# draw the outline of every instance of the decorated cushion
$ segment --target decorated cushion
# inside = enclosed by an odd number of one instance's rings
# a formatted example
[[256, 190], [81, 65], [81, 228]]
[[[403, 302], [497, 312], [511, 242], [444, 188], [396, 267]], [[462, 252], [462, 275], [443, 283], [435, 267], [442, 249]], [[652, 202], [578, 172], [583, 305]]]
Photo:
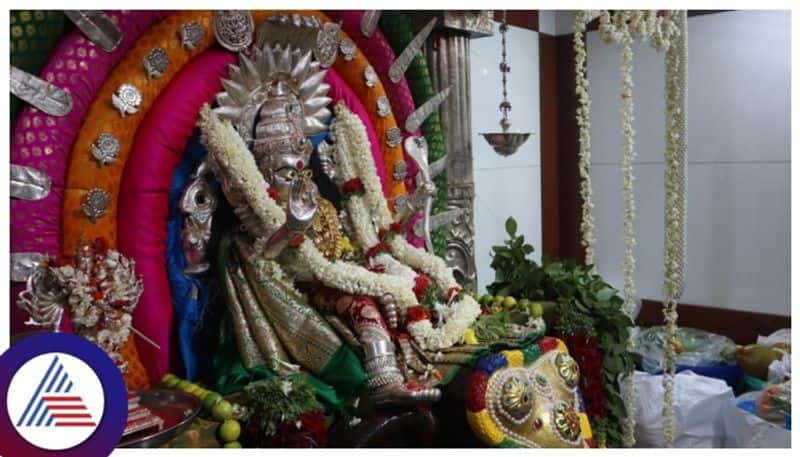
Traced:
[[468, 385], [467, 398], [467, 420], [476, 436], [491, 447], [592, 447], [590, 426], [582, 404], [578, 384], [580, 374], [577, 363], [570, 356], [563, 342], [554, 338], [544, 337], [537, 342], [521, 349], [506, 350], [483, 357], [476, 364]]

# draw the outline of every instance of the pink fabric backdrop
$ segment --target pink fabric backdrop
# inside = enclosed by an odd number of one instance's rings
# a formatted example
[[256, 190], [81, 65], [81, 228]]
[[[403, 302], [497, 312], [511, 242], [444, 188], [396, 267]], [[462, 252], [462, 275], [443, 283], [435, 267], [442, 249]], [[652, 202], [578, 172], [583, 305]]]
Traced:
[[[11, 163], [33, 167], [48, 174], [52, 181], [52, 191], [45, 199], [37, 201], [11, 200], [11, 252], [40, 252], [52, 255], [59, 254], [61, 203], [68, 157], [73, 143], [90, 105], [109, 72], [148, 27], [169, 13], [165, 11], [107, 11], [108, 16], [115, 20], [123, 33], [123, 40], [113, 52], [107, 53], [85, 38], [79, 30], [74, 29], [63, 37], [44, 65], [39, 76], [70, 92], [74, 107], [68, 115], [61, 117], [53, 117], [27, 106], [20, 112], [12, 132], [10, 158]], [[22, 284], [13, 284], [11, 289], [12, 297], [12, 333], [29, 330], [24, 324], [25, 314], [15, 306], [16, 297], [22, 289]], [[66, 318], [63, 322], [65, 331], [71, 329]]]

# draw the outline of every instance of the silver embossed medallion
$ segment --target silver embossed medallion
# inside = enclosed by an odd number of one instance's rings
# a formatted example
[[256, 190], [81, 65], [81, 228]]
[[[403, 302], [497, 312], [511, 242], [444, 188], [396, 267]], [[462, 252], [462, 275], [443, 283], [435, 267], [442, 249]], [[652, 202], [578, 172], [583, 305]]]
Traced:
[[239, 52], [244, 50], [249, 47], [253, 40], [254, 26], [253, 18], [249, 11], [235, 10], [216, 10], [213, 14], [213, 28], [216, 39], [223, 48], [233, 52]]
[[196, 21], [192, 21], [181, 25], [180, 32], [181, 43], [184, 48], [192, 52], [202, 42], [205, 37], [205, 31], [201, 24]]
[[391, 112], [391, 106], [389, 101], [386, 96], [382, 96], [377, 99], [377, 112], [380, 117], [384, 117], [388, 116]]
[[327, 22], [322, 24], [316, 39], [316, 45], [314, 49], [314, 56], [319, 61], [322, 68], [330, 67], [335, 61], [338, 52], [341, 27], [338, 23]]
[[408, 174], [408, 169], [406, 161], [400, 161], [395, 164], [394, 169], [393, 176], [395, 180], [400, 181], [405, 180]]
[[156, 79], [161, 77], [167, 70], [169, 62], [167, 54], [163, 49], [158, 47], [151, 50], [143, 59], [143, 65], [149, 78]]
[[370, 88], [374, 87], [376, 85], [378, 77], [375, 69], [371, 65], [367, 65], [364, 71], [365, 85]]
[[124, 117], [128, 114], [132, 114], [136, 113], [142, 100], [142, 96], [139, 90], [135, 86], [125, 83], [120, 85], [116, 93], [112, 95], [112, 105], [119, 110], [121, 116]]
[[106, 214], [109, 203], [109, 196], [107, 191], [97, 188], [92, 188], [88, 193], [82, 205], [82, 209], [85, 215], [93, 222]]
[[391, 127], [387, 132], [387, 136], [386, 141], [387, 145], [391, 148], [397, 147], [400, 143], [402, 139], [402, 133], [400, 129], [396, 127]]
[[401, 208], [405, 207], [408, 201], [408, 197], [405, 193], [401, 195], [397, 196], [394, 201], [394, 209], [399, 212]]
[[117, 158], [120, 148], [120, 144], [116, 137], [108, 133], [104, 133], [100, 135], [92, 146], [92, 156], [102, 165], [107, 165], [113, 163]]
[[354, 59], [356, 55], [357, 51], [356, 45], [353, 41], [348, 38], [346, 38], [341, 41], [340, 45], [340, 49], [346, 61], [350, 61]]

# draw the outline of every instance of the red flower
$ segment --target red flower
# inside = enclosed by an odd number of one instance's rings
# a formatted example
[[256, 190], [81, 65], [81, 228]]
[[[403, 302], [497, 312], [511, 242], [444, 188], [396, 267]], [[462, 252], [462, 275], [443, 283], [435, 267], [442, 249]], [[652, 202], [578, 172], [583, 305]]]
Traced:
[[392, 248], [385, 242], [380, 242], [372, 247], [368, 249], [365, 255], [365, 259], [369, 259], [374, 257], [378, 254], [382, 252], [389, 252]]
[[448, 291], [448, 301], [452, 299], [456, 295], [460, 293], [462, 289], [461, 288], [457, 286], [452, 286]]
[[430, 315], [427, 311], [423, 306], [415, 306], [407, 308], [407, 319], [409, 323], [414, 322], [430, 319]]
[[354, 178], [345, 182], [342, 188], [342, 190], [344, 197], [348, 197], [354, 195], [359, 195], [364, 193], [365, 189], [363, 183], [360, 178]]
[[102, 292], [98, 290], [96, 290], [92, 292], [92, 298], [96, 301], [102, 300], [104, 296]]
[[386, 269], [385, 265], [381, 264], [375, 264], [370, 270], [377, 273], [383, 273], [387, 270]]
[[61, 267], [74, 264], [74, 259], [73, 255], [69, 254], [62, 254], [52, 260], [52, 264], [57, 267]]
[[275, 201], [278, 201], [279, 199], [279, 194], [277, 190], [274, 190], [276, 189], [272, 187], [268, 187], [267, 190], [267, 192], [270, 198], [271, 198]]
[[398, 234], [402, 234], [404, 229], [404, 225], [398, 222], [395, 222], [390, 225], [389, 229], [394, 232]]
[[109, 242], [103, 237], [99, 237], [94, 240], [93, 245], [94, 249], [98, 254], [105, 255], [109, 249]]
[[299, 170], [301, 170], [303, 169], [305, 165], [303, 161], [302, 160], [298, 160], [296, 164], [296, 168]]
[[288, 246], [291, 248], [296, 248], [300, 246], [303, 242], [305, 238], [303, 233], [299, 233], [289, 242]]
[[419, 274], [415, 279], [415, 284], [413, 290], [418, 300], [422, 300], [427, 290], [430, 286], [430, 282], [424, 274]]

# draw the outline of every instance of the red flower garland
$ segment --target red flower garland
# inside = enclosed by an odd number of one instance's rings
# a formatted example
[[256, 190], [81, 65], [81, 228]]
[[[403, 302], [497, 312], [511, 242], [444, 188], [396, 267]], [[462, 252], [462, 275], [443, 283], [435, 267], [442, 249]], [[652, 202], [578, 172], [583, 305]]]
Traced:
[[372, 247], [368, 249], [365, 255], [365, 259], [370, 259], [382, 252], [390, 252], [391, 248], [388, 243], [384, 242], [380, 242]]
[[274, 188], [272, 187], [268, 187], [267, 190], [269, 197], [275, 201], [279, 201], [279, 195], [278, 191]]
[[407, 310], [407, 322], [410, 323], [430, 319], [430, 315], [426, 309], [422, 306], [417, 306], [409, 307]]
[[603, 418], [607, 416], [607, 410], [605, 406], [604, 388], [605, 382], [605, 373], [603, 367], [603, 354], [599, 351], [597, 340], [582, 333], [572, 335], [568, 335], [559, 330], [555, 334], [566, 343], [572, 357], [577, 362], [580, 369], [580, 388], [586, 408], [587, 415], [591, 418]]
[[394, 236], [402, 234], [404, 230], [404, 225], [398, 222], [394, 222], [387, 228], [381, 228], [379, 231], [379, 238], [383, 241], [391, 241]]
[[356, 195], [363, 195], [365, 191], [365, 188], [360, 178], [356, 177], [345, 182], [342, 188], [342, 193], [345, 198]]
[[289, 242], [288, 247], [292, 248], [296, 248], [300, 246], [303, 242], [305, 239], [305, 237], [303, 233], [299, 233]]
[[415, 279], [415, 283], [413, 288], [413, 292], [414, 292], [418, 300], [422, 300], [426, 293], [428, 288], [430, 287], [430, 282], [424, 274], [419, 274]]
[[447, 294], [448, 300], [449, 301], [453, 299], [456, 295], [460, 294], [462, 290], [459, 286], [454, 286], [449, 289]]

